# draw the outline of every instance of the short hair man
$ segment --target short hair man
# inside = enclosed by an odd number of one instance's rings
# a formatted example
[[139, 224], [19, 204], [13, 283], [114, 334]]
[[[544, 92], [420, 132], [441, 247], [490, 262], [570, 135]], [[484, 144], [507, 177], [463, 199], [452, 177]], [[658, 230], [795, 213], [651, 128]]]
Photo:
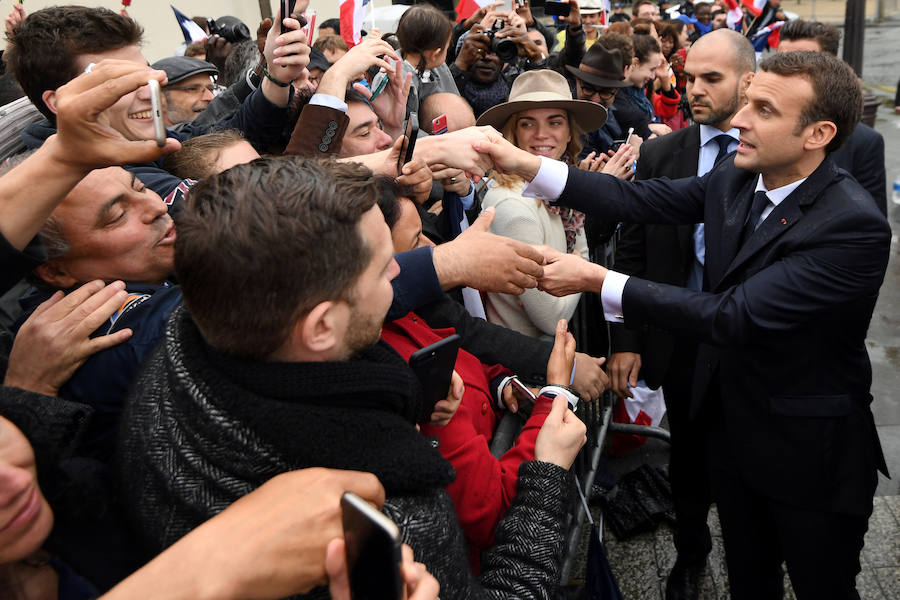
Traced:
[[[887, 215], [887, 180], [885, 166], [885, 146], [883, 136], [865, 123], [859, 122], [847, 143], [834, 153], [833, 157], [837, 165], [846, 170], [868, 191], [883, 214]], [[833, 56], [837, 56], [841, 32], [834, 26], [819, 22], [796, 19], [786, 23], [782, 29], [778, 52], [786, 52], [802, 50], [827, 53]]]
[[[676, 516], [674, 541], [678, 559], [667, 581], [667, 598], [696, 598], [711, 547], [711, 537], [706, 523], [710, 501], [703, 428], [689, 419], [690, 387], [695, 356], [695, 342], [654, 330], [645, 332], [626, 329], [622, 324], [610, 323], [611, 352], [609, 367], [615, 391], [621, 396], [630, 395], [629, 386], [642, 379], [653, 389], [663, 385], [672, 440], [669, 470]], [[747, 39], [735, 31], [724, 29], [708, 33], [695, 42], [685, 62], [686, 92], [696, 124], [642, 144], [636, 179], [677, 178], [705, 175], [714, 165], [737, 147], [739, 132], [730, 121], [743, 104], [744, 93], [756, 69], [754, 49]], [[628, 224], [623, 227], [617, 247], [615, 267], [619, 271], [651, 280], [701, 290], [703, 286], [704, 230], [702, 223], [695, 225], [656, 225]]]
[[340, 36], [340, 19], [336, 18], [333, 18], [322, 21], [318, 28], [319, 35], [320, 37], [331, 36]]
[[711, 24], [713, 30], [725, 28], [727, 27], [727, 13], [721, 9], [717, 9], [712, 12], [712, 19]]
[[163, 59], [150, 66], [167, 73], [167, 84], [162, 89], [166, 99], [166, 125], [170, 127], [180, 123], [189, 123], [205, 110], [214, 97], [215, 87], [211, 76], [218, 75], [218, 68], [204, 60], [183, 56], [176, 56]]
[[[176, 250], [177, 270], [182, 278], [186, 305], [171, 318], [166, 342], [147, 364], [125, 416], [122, 455], [123, 491], [140, 535], [151, 549], [163, 548], [205, 519], [276, 474], [306, 465], [357, 469], [375, 474], [385, 486], [387, 508], [404, 537], [439, 580], [444, 594], [461, 598], [477, 588], [466, 566], [465, 549], [445, 487], [453, 479], [453, 470], [414, 426], [432, 415], [405, 360], [378, 340], [392, 300], [391, 280], [399, 273], [388, 228], [375, 202], [380, 191], [369, 171], [357, 164], [268, 157], [233, 169], [196, 185], [180, 223], [182, 237]], [[547, 589], [559, 583], [549, 572], [561, 555], [562, 508], [568, 495], [558, 490], [567, 480], [565, 470], [526, 461], [519, 472], [519, 490], [530, 484], [541, 493], [518, 495], [497, 534], [508, 545], [499, 551], [512, 565], [486, 560], [484, 572], [493, 573], [504, 588], [526, 584]], [[522, 517], [546, 502], [546, 521], [532, 532], [511, 533], [509, 524], [523, 525]], [[535, 456], [543, 461], [541, 441], [536, 441]], [[518, 565], [528, 559], [528, 570]]]
[[[116, 59], [147, 64], [140, 47], [143, 29], [132, 20], [107, 9], [78, 6], [56, 6], [36, 11], [12, 29], [4, 58], [30, 99], [46, 117], [47, 121], [34, 124], [24, 131], [23, 137], [29, 147], [39, 146], [55, 131], [56, 89], [104, 59]], [[280, 139], [290, 94], [289, 82], [301, 75], [308, 61], [307, 54], [303, 52], [276, 58], [273, 51], [278, 47], [303, 41], [305, 35], [298, 29], [280, 35], [277, 27], [271, 30], [266, 43], [266, 70], [284, 80], [262, 78], [258, 88], [245, 99], [235, 115], [216, 126], [241, 130], [253, 144], [266, 147]], [[148, 86], [143, 86], [106, 110], [105, 117], [110, 126], [129, 140], [146, 140], [154, 137]], [[177, 211], [188, 184], [161, 169], [158, 162], [126, 166], [139, 175], [143, 182], [160, 196]], [[168, 135], [180, 140], [207, 132], [211, 127], [195, 128], [187, 124], [177, 131], [169, 130]]]
[[846, 63], [824, 53], [792, 52], [773, 55], [764, 61], [746, 91], [748, 102], [730, 121], [741, 133], [736, 157], [722, 160], [705, 177], [628, 183], [606, 175], [582, 171], [520, 151], [498, 140], [476, 146], [490, 154], [498, 170], [520, 175], [531, 183], [525, 193], [606, 218], [634, 222], [705, 223], [705, 291], [699, 292], [622, 275], [568, 254], [551, 257], [540, 287], [559, 294], [584, 289], [600, 293], [608, 318], [639, 327], [658, 327], [698, 341], [691, 411], [710, 418], [708, 456], [724, 539], [731, 594], [735, 600], [782, 597], [784, 560], [795, 592], [801, 598], [856, 598], [855, 578], [879, 471], [887, 471], [870, 410], [871, 366], [863, 343], [890, 255], [891, 228], [858, 183], [835, 165], [829, 155], [849, 138], [862, 110], [860, 81]]
[[640, 18], [654, 21], [661, 20], [660, 11], [657, 3], [652, 0], [638, 0], [632, 4], [632, 15], [633, 19]]

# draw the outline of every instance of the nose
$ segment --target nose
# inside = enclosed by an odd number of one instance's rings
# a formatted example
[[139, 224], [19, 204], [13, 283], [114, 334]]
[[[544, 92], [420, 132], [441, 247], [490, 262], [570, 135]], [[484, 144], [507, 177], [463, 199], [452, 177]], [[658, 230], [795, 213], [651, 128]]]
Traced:
[[202, 97], [202, 101], [207, 102], [207, 103], [212, 101], [214, 97], [213, 91], [212, 90], [208, 88], [204, 88], [203, 94]]
[[378, 150], [384, 150], [391, 147], [393, 142], [392, 138], [386, 133], [383, 130], [375, 128], [378, 136]]
[[136, 93], [137, 98], [141, 100], [145, 100], [150, 101], [150, 96], [149, 85], [144, 85], [137, 89], [135, 93]]
[[398, 263], [396, 259], [392, 259], [391, 263], [387, 271], [387, 276], [389, 281], [394, 279], [400, 272], [400, 268]]
[[[16, 507], [10, 505], [17, 501], [22, 492], [33, 482], [33, 477], [29, 471], [20, 467], [4, 462], [0, 462], [0, 511]], [[0, 520], [0, 528], [5, 524]]]
[[749, 129], [749, 123], [747, 117], [750, 106], [746, 103], [734, 116], [731, 121], [731, 126], [743, 131]]

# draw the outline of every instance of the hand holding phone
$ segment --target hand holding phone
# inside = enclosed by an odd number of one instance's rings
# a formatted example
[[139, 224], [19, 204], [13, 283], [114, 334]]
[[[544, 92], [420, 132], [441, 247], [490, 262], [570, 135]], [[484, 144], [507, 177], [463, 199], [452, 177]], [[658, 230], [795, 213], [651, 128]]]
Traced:
[[409, 361], [409, 365], [418, 378], [422, 386], [427, 413], [430, 417], [436, 404], [447, 397], [453, 378], [454, 368], [461, 341], [459, 334], [453, 334], [412, 354]]

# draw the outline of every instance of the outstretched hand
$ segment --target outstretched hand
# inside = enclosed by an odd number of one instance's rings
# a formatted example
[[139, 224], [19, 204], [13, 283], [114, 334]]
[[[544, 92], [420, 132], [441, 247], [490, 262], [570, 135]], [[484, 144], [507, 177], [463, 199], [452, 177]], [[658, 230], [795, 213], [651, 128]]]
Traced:
[[483, 291], [519, 295], [526, 289], [535, 287], [543, 272], [543, 256], [536, 248], [513, 239], [490, 233], [489, 229], [495, 214], [495, 209], [490, 207], [481, 213], [469, 228], [452, 241], [437, 246], [434, 251], [434, 266], [443, 289], [450, 289], [462, 284]]
[[546, 378], [547, 385], [569, 386], [575, 361], [576, 349], [575, 339], [567, 329], [567, 323], [564, 318], [558, 321], [555, 333], [554, 345], [548, 360]]
[[110, 165], [149, 162], [180, 148], [180, 142], [171, 138], [167, 139], [165, 146], [161, 148], [152, 140], [128, 140], [118, 131], [106, 124], [103, 112], [125, 96], [146, 85], [148, 80], [154, 79], [165, 85], [166, 73], [129, 61], [107, 59], [94, 65], [90, 72], [82, 74], [56, 90], [54, 97], [57, 115], [57, 133], [48, 140], [54, 153], [54, 159], [77, 168], [85, 172]]
[[104, 286], [103, 281], [93, 281], [82, 286], [66, 297], [60, 290], [36, 308], [17, 333], [10, 356], [4, 384], [55, 397], [60, 388], [86, 359], [95, 353], [123, 342], [131, 337], [132, 331], [128, 329], [93, 338], [89, 336], [104, 324], [126, 299], [125, 285], [120, 281]]

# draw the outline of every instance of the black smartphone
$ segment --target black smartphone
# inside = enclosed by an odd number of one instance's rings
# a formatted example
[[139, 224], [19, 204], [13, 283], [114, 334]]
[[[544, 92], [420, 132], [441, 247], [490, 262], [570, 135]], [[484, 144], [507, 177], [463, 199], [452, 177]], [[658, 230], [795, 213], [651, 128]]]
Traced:
[[401, 568], [402, 561], [400, 533], [395, 523], [364, 500], [351, 492], [345, 492], [341, 499], [341, 504], [346, 556], [352, 600], [401, 600], [403, 591]]
[[419, 124], [416, 112], [410, 112], [405, 122], [403, 131], [406, 138], [401, 147], [400, 156], [398, 157], [397, 172], [398, 176], [402, 174], [402, 166], [411, 161], [413, 156], [419, 129]]
[[281, 17], [282, 21], [279, 25], [280, 25], [280, 32], [281, 34], [285, 33], [285, 29], [283, 23], [283, 19], [290, 17], [294, 9], [297, 0], [280, 0]]
[[447, 397], [451, 384], [453, 372], [461, 342], [459, 334], [453, 334], [435, 343], [420, 349], [410, 356], [409, 364], [422, 385], [425, 403], [429, 408], [428, 414], [430, 415], [435, 404]]
[[568, 3], [564, 3], [557, 0], [547, 0], [544, 6], [544, 13], [548, 16], [563, 16], [568, 17], [570, 13], [571, 8]]

